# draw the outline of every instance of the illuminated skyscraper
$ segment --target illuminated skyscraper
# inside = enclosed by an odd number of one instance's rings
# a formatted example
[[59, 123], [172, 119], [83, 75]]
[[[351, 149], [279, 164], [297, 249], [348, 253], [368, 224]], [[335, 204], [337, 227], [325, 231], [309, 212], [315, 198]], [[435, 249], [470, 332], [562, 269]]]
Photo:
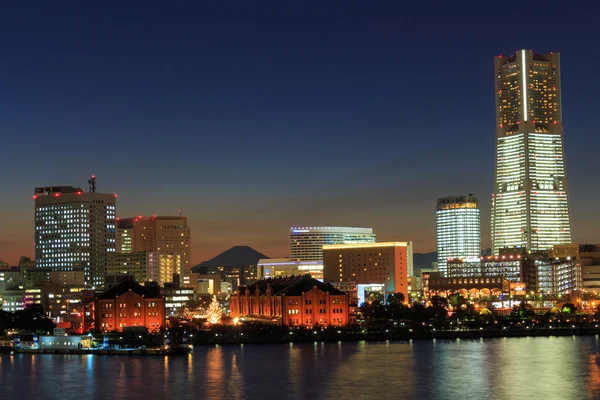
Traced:
[[450, 258], [466, 258], [479, 257], [481, 253], [480, 226], [480, 214], [477, 197], [471, 195], [466, 196], [448, 197], [438, 199], [437, 206], [437, 238], [438, 260], [438, 269], [442, 276], [447, 276], [447, 260]]
[[134, 218], [120, 219], [118, 222], [118, 240], [119, 246], [118, 251], [123, 253], [132, 252], [151, 252], [161, 254], [178, 254], [182, 256], [183, 267], [181, 272], [185, 284], [189, 283], [189, 276], [191, 272], [191, 234], [190, 229], [187, 224], [187, 217], [183, 216], [157, 216], [145, 217], [139, 216]]
[[495, 57], [496, 107], [496, 175], [494, 192], [492, 200], [492, 243], [495, 256], [502, 247], [519, 247], [534, 251], [548, 249], [557, 244], [571, 243], [571, 226], [568, 195], [568, 187], [565, 168], [560, 79], [560, 58], [558, 53], [538, 54], [528, 50], [520, 50], [515, 55]]
[[95, 193], [95, 183], [93, 191], [86, 192], [79, 188], [68, 186], [40, 187], [35, 189], [34, 199], [35, 205], [35, 254], [36, 268], [49, 268], [55, 270], [83, 269], [85, 284], [98, 287], [103, 285], [108, 262], [108, 254], [115, 252], [116, 244], [115, 210], [116, 202], [116, 195]]

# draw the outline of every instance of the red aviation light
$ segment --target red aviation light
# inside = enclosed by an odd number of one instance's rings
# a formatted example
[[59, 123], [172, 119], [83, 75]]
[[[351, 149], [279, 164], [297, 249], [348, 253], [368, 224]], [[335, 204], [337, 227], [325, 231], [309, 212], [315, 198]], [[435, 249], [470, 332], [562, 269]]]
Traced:
[[38, 196], [37, 195], [33, 195], [33, 198], [34, 200], [37, 199]]
[[114, 196], [116, 198], [119, 196], [115, 193]]

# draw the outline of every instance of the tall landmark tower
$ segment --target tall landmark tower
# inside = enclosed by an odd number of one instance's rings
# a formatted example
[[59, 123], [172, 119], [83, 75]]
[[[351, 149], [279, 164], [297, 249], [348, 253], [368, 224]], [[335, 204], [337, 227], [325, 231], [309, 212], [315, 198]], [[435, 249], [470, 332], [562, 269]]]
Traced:
[[560, 81], [560, 57], [558, 53], [538, 54], [528, 50], [520, 50], [516, 54], [506, 57], [500, 56], [495, 58], [496, 120], [496, 174], [494, 192], [492, 200], [491, 229], [493, 251], [497, 256], [499, 249], [519, 247], [531, 250], [546, 250], [557, 244], [571, 243], [571, 225], [569, 208], [568, 189], [565, 166]]

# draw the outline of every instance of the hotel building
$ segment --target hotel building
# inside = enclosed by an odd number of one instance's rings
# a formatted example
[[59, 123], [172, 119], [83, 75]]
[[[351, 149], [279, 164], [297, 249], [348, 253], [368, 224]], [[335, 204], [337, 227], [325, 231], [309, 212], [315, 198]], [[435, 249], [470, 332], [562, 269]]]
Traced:
[[498, 255], [501, 248], [525, 248], [532, 251], [547, 250], [556, 244], [571, 243], [571, 227], [567, 179], [565, 165], [561, 101], [560, 58], [558, 53], [540, 54], [527, 50], [521, 50], [507, 57], [499, 56], [495, 58], [496, 122], [496, 173], [494, 193], [492, 199], [492, 236], [493, 254]]
[[357, 285], [371, 285], [378, 284], [383, 285], [384, 293], [402, 293], [408, 300], [408, 277], [412, 272], [412, 242], [380, 242], [374, 243], [335, 245], [323, 245], [324, 275], [324, 282], [340, 283], [351, 282]]
[[374, 243], [376, 240], [376, 236], [371, 228], [349, 227], [290, 227], [290, 259], [293, 261], [311, 261], [322, 262], [323, 258], [323, 245], [348, 244]]
[[96, 193], [94, 184], [94, 191], [86, 192], [79, 188], [68, 186], [35, 187], [34, 199], [35, 207], [35, 257], [36, 267], [58, 270], [80, 269], [84, 271], [86, 285], [97, 287], [102, 286], [108, 263], [108, 254], [115, 252], [116, 248], [116, 234], [115, 217], [116, 195]]
[[477, 196], [469, 195], [467, 196], [446, 197], [438, 199], [437, 204], [437, 238], [438, 260], [438, 270], [442, 276], [447, 276], [447, 261], [451, 258], [466, 258], [479, 257], [481, 253], [480, 226], [480, 215]]

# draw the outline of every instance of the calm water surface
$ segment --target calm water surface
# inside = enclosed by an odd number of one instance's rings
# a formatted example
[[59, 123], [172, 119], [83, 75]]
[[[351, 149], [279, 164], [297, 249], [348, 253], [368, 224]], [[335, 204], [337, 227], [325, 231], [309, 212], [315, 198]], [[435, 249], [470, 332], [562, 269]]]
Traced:
[[513, 338], [474, 340], [393, 342], [387, 343], [332, 343], [196, 347], [189, 357], [170, 358], [140, 357], [26, 355], [0, 355], [0, 399], [212, 399], [454, 399], [600, 399], [600, 369], [595, 356], [600, 350], [600, 338], [590, 337]]

